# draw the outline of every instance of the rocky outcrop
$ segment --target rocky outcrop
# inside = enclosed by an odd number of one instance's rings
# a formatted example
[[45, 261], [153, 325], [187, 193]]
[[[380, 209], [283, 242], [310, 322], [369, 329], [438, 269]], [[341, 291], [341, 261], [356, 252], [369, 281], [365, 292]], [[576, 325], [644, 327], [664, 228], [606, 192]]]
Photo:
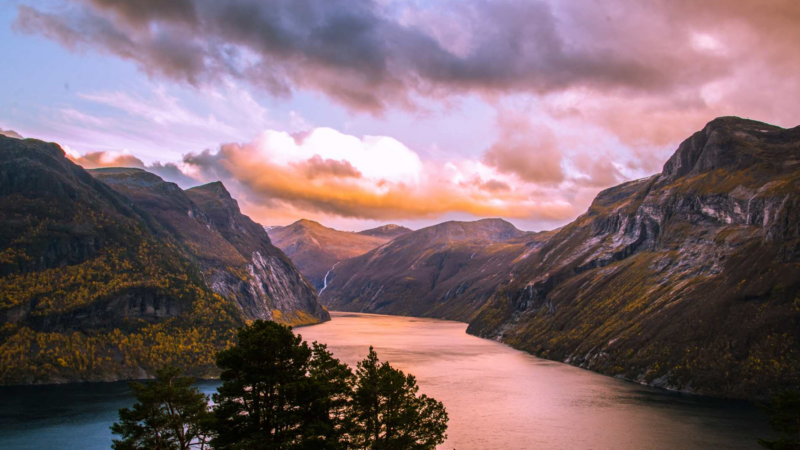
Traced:
[[294, 324], [307, 324], [331, 318], [317, 300], [316, 291], [297, 269], [286, 255], [272, 244], [265, 228], [254, 222], [240, 212], [238, 204], [221, 183], [217, 182], [190, 189], [186, 192], [206, 213], [215, 227], [220, 231], [223, 237], [237, 249], [247, 262], [245, 269], [248, 275], [244, 285], [224, 281], [218, 277], [213, 279], [212, 286], [235, 296], [251, 317], [268, 316], [274, 320], [287, 321]]

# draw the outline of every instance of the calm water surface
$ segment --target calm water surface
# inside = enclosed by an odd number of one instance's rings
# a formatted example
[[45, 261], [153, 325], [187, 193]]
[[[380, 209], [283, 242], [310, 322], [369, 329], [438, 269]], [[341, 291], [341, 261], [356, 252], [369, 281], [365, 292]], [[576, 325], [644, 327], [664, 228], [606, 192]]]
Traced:
[[[374, 345], [381, 359], [417, 376], [421, 391], [443, 402], [450, 416], [448, 439], [441, 449], [473, 450], [480, 449], [593, 449], [597, 450], [684, 449], [757, 449], [756, 438], [771, 435], [763, 415], [750, 404], [671, 394], [625, 382], [562, 364], [539, 359], [497, 343], [465, 334], [466, 324], [436, 320], [334, 312], [332, 322], [296, 330], [307, 340], [326, 343], [337, 357], [352, 366], [366, 355], [369, 345]], [[124, 382], [32, 387], [0, 387], [0, 449], [107, 449], [112, 437], [107, 427], [117, 419], [117, 409], [134, 403]], [[198, 384], [204, 392], [213, 393], [218, 383], [209, 381]]]

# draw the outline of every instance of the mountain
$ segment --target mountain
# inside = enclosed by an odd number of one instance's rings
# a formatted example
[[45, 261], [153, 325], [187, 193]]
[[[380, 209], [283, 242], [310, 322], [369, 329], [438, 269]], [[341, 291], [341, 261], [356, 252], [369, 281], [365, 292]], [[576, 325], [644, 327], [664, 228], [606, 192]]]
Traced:
[[411, 229], [397, 225], [393, 224], [387, 224], [379, 227], [362, 231], [358, 233], [362, 235], [380, 237], [385, 238], [390, 240], [408, 233], [412, 231]]
[[112, 169], [89, 172], [69, 161], [59, 146], [30, 139], [22, 140], [0, 137], [0, 344], [0, 384], [104, 380], [147, 377], [164, 364], [179, 365], [195, 376], [213, 375], [215, 352], [233, 341], [235, 329], [251, 318], [269, 318], [286, 323], [309, 323], [328, 319], [328, 313], [318, 305], [314, 291], [281, 252], [272, 246], [262, 228], [245, 217], [221, 185], [210, 185], [186, 191], [151, 174], [137, 169]]
[[315, 323], [328, 317], [317, 301], [315, 291], [294, 267], [289, 258], [272, 244], [264, 228], [240, 212], [238, 205], [220, 181], [183, 191], [176, 184], [166, 182], [156, 175], [140, 169], [114, 169], [88, 170], [91, 174], [131, 200], [134, 204], [154, 217], [183, 247], [199, 264], [207, 284], [215, 292], [236, 302], [246, 319], [276, 320], [297, 325]]
[[550, 234], [522, 232], [502, 219], [486, 219], [472, 222], [447, 222], [407, 233], [361, 256], [341, 262], [330, 274], [327, 288], [321, 295], [321, 301], [332, 308], [339, 310], [433, 317], [469, 321], [483, 304], [508, 277], [513, 267], [537, 251]]
[[[419, 231], [404, 236], [361, 257], [341, 264], [333, 271], [321, 301], [335, 309], [374, 311], [460, 319], [469, 322], [468, 333], [495, 339], [543, 357], [650, 385], [717, 396], [754, 399], [782, 389], [800, 386], [800, 219], [800, 127], [788, 129], [733, 117], [717, 118], [681, 144], [659, 174], [617, 186], [600, 192], [587, 212], [572, 223], [539, 238], [525, 258], [510, 259], [512, 254], [480, 266], [450, 262], [453, 250], [436, 257], [439, 247], [422, 245], [404, 250], [398, 243], [413, 239]], [[441, 294], [441, 276], [479, 280], [493, 276], [499, 281], [465, 298]], [[408, 294], [401, 292], [403, 277], [407, 277]], [[458, 287], [454, 293], [462, 295], [467, 288]], [[419, 265], [408, 264], [417, 254]]]
[[371, 230], [367, 230], [373, 234], [346, 232], [326, 227], [314, 221], [303, 219], [287, 226], [269, 229], [268, 232], [275, 245], [288, 255], [301, 273], [306, 276], [317, 290], [322, 290], [325, 286], [325, 277], [334, 265], [346, 259], [363, 254], [372, 249], [392, 239], [393, 235], [401, 233], [400, 227], [389, 225]]

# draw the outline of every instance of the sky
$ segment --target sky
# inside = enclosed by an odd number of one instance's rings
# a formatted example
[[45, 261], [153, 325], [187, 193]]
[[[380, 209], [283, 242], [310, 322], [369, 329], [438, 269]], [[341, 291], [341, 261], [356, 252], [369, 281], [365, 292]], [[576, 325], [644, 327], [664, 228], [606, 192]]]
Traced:
[[800, 2], [793, 0], [651, 0], [566, 1], [530, 0], [170, 0], [6, 0], [0, 3], [0, 133], [58, 142], [71, 160], [87, 168], [114, 166], [142, 167], [186, 188], [217, 180], [224, 182], [245, 213], [263, 225], [286, 225], [303, 217], [343, 230], [361, 230], [390, 222], [418, 228], [444, 221], [502, 217], [524, 230], [553, 229], [584, 213], [597, 193], [606, 187], [657, 173], [680, 143], [717, 116], [736, 115], [791, 128], [800, 122]]

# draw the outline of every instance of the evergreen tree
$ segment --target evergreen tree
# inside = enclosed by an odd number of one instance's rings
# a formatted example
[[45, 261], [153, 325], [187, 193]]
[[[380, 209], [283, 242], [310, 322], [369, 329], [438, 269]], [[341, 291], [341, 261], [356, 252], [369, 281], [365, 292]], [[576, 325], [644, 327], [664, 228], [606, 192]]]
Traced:
[[165, 367], [158, 371], [156, 379], [146, 384], [135, 382], [129, 383], [138, 402], [130, 409], [125, 407], [119, 411], [120, 421], [112, 425], [111, 429], [114, 434], [120, 435], [122, 439], [114, 440], [112, 448], [116, 450], [185, 450], [206, 448], [209, 421], [211, 417], [208, 407], [208, 398], [192, 385], [195, 379], [189, 377], [181, 377], [179, 368]]
[[311, 348], [288, 327], [272, 322], [257, 321], [240, 331], [237, 345], [219, 353], [217, 362], [222, 371], [223, 384], [214, 397], [217, 434], [213, 442], [216, 449], [248, 449], [253, 448], [327, 450], [349, 449], [349, 437], [352, 431], [352, 416], [350, 406], [354, 377], [351, 369], [333, 357], [325, 345], [316, 343]]
[[342, 450], [352, 448], [350, 440], [354, 425], [352, 415], [351, 400], [355, 378], [352, 371], [347, 365], [342, 363], [329, 352], [326, 345], [314, 342], [313, 347], [313, 355], [310, 364], [309, 376], [311, 383], [308, 393], [310, 407], [303, 426], [303, 444], [300, 448], [312, 450]]
[[417, 395], [419, 390], [414, 376], [405, 374], [385, 362], [380, 362], [374, 349], [370, 347], [369, 356], [359, 364], [356, 373], [357, 379], [352, 401], [353, 413], [356, 426], [352, 437], [357, 448], [376, 450], [432, 450], [438, 445], [444, 442], [448, 418], [446, 411], [441, 403], [424, 395]]
[[308, 345], [288, 327], [272, 322], [256, 321], [239, 331], [237, 345], [217, 353], [217, 364], [220, 368], [222, 384], [214, 396], [214, 414], [208, 411], [207, 398], [191, 386], [192, 378], [180, 377], [178, 369], [164, 369], [158, 372], [157, 380], [146, 385], [131, 383], [139, 402], [133, 408], [120, 410], [120, 423], [112, 425], [113, 432], [124, 438], [113, 443], [116, 450], [148, 449], [163, 450], [201, 448], [224, 450], [272, 449], [277, 450], [431, 450], [445, 439], [447, 415], [441, 403], [419, 394], [415, 378], [379, 361], [374, 350], [360, 363], [356, 374], [332, 355], [323, 344]]
[[768, 419], [771, 426], [778, 432], [782, 434], [781, 438], [774, 440], [758, 440], [762, 447], [773, 450], [800, 450], [800, 392], [794, 391], [788, 391], [772, 397], [772, 402], [764, 408], [768, 415]]

